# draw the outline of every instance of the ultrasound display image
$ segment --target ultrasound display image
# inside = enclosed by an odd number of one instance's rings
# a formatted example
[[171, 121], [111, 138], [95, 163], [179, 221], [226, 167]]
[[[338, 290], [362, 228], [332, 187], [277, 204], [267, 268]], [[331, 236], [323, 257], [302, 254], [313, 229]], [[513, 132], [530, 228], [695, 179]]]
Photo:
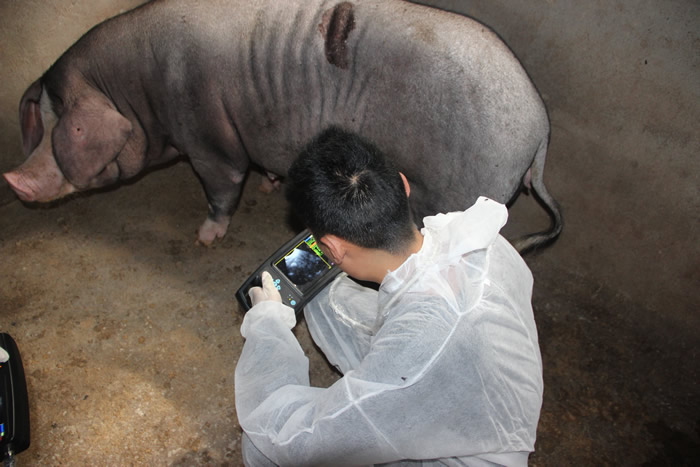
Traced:
[[306, 241], [302, 242], [293, 250], [283, 258], [276, 263], [275, 265], [286, 277], [302, 291], [304, 291], [306, 285], [311, 283], [325, 271], [329, 269], [330, 265], [310, 247], [309, 242], [315, 243], [312, 237], [308, 237]]

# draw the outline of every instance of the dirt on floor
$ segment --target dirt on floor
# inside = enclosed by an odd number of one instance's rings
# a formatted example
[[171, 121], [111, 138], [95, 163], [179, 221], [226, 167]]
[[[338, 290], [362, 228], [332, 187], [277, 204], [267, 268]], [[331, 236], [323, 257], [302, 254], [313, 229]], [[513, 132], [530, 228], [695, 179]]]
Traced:
[[[233, 295], [245, 278], [279, 245], [296, 232], [288, 225], [285, 201], [280, 191], [267, 195], [258, 190], [261, 176], [251, 174], [226, 238], [209, 249], [195, 244], [196, 230], [206, 214], [206, 199], [189, 165], [183, 162], [151, 172], [133, 183], [99, 193], [76, 196], [44, 208], [14, 202], [0, 207], [0, 331], [10, 333], [19, 344], [27, 378], [31, 410], [32, 445], [18, 456], [18, 465], [240, 465], [240, 433], [234, 404], [233, 373], [243, 342], [239, 331], [242, 315]], [[671, 328], [667, 323], [655, 321], [650, 311], [590, 278], [577, 276], [573, 266], [560, 263], [546, 251], [526, 258], [535, 275], [534, 305], [544, 363], [545, 395], [532, 466], [596, 465], [698, 465], [700, 461], [700, 385], [698, 356], [699, 338], [692, 330]], [[303, 321], [294, 329], [310, 359], [312, 385], [326, 386], [339, 378], [313, 344]]]

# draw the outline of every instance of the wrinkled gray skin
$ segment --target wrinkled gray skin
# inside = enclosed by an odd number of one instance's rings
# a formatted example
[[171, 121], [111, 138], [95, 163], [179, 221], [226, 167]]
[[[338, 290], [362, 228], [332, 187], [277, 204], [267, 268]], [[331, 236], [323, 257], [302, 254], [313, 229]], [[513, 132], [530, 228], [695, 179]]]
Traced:
[[135, 176], [146, 167], [186, 154], [205, 188], [210, 207], [209, 214], [198, 233], [199, 242], [207, 244], [224, 235], [240, 194], [242, 181], [251, 163], [282, 177], [303, 145], [332, 123], [363, 135], [389, 154], [412, 185], [411, 203], [417, 217], [468, 208], [480, 194], [507, 204], [528, 182], [554, 220], [550, 231], [530, 236], [517, 245], [522, 251], [547, 242], [559, 235], [562, 223], [558, 207], [543, 185], [543, 172], [550, 127], [542, 100], [516, 58], [490, 29], [466, 17], [398, 0], [238, 0], [157, 0], [107, 21], [90, 30], [26, 91], [19, 106], [26, 163], [4, 176], [23, 201], [48, 201], [76, 191], [108, 185]]

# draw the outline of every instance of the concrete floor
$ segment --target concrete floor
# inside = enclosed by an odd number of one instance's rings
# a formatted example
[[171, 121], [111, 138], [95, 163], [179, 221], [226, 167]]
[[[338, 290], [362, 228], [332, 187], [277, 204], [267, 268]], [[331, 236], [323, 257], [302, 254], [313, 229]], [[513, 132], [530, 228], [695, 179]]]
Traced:
[[[243, 342], [239, 332], [241, 314], [233, 296], [238, 286], [271, 251], [259, 242], [263, 239], [275, 248], [293, 233], [286, 223], [285, 202], [280, 191], [267, 195], [257, 190], [261, 175], [252, 173], [226, 239], [209, 249], [194, 245], [195, 232], [207, 209], [199, 183], [185, 162], [146, 175], [136, 182], [107, 191], [77, 196], [48, 207], [29, 207], [16, 202], [0, 207], [0, 330], [10, 333], [20, 345], [30, 392], [32, 447], [18, 456], [18, 465], [240, 465], [240, 434], [234, 406], [233, 371]], [[697, 465], [700, 461], [700, 387], [697, 334], [654, 322], [650, 311], [608, 288], [577, 276], [574, 269], [546, 251], [527, 259], [535, 275], [534, 303], [545, 369], [545, 397], [532, 466], [597, 465]], [[312, 384], [325, 387], [338, 377], [315, 348], [302, 321], [295, 330], [311, 360]], [[512, 217], [515, 223], [530, 199], [516, 203]]]

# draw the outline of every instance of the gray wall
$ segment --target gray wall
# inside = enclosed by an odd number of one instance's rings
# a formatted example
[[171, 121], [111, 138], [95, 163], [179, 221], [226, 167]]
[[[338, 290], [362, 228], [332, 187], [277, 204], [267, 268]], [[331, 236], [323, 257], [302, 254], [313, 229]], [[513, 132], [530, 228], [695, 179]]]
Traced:
[[[428, 3], [477, 17], [497, 31], [521, 59], [548, 104], [553, 130], [546, 177], [549, 188], [565, 209], [566, 224], [564, 234], [553, 247], [539, 255], [537, 260], [567, 271], [596, 287], [605, 287], [638, 302], [641, 309], [671, 325], [700, 328], [699, 306], [700, 258], [698, 243], [700, 203], [699, 123], [700, 119], [700, 6], [696, 0], [579, 2], [574, 0], [433, 0]], [[92, 24], [142, 2], [135, 0], [51, 0], [0, 0], [0, 170], [8, 169], [21, 161], [17, 105], [25, 88]], [[530, 198], [524, 197], [513, 206], [511, 229], [528, 230], [547, 222]], [[6, 187], [0, 186], [0, 202], [8, 197]]]

